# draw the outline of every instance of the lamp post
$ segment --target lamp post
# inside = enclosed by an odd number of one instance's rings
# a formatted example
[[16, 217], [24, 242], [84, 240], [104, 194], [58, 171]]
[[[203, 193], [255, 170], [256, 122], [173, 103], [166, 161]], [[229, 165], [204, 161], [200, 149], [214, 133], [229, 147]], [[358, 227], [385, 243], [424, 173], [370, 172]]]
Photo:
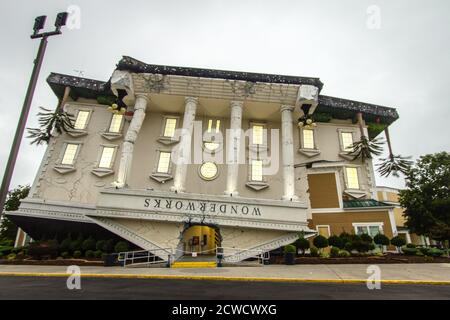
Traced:
[[14, 169], [14, 168], [27, 120], [35, 89], [48, 41], [48, 37], [62, 34], [61, 28], [66, 25], [68, 14], [67, 12], [62, 12], [57, 15], [55, 23], [55, 31], [39, 33], [45, 26], [46, 16], [40, 16], [35, 19], [33, 30], [33, 34], [31, 35], [31, 39], [41, 39], [36, 59], [34, 61], [34, 66], [19, 119], [11, 149], [2, 182], [0, 192], [0, 217], [3, 213], [3, 209]]

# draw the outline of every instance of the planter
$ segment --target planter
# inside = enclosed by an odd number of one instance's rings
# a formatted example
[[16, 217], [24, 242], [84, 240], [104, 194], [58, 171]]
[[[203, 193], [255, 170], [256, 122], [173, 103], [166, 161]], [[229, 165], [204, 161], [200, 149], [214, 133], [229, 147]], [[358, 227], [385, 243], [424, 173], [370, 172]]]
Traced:
[[288, 265], [294, 265], [295, 263], [295, 253], [285, 253], [284, 258], [285, 264]]

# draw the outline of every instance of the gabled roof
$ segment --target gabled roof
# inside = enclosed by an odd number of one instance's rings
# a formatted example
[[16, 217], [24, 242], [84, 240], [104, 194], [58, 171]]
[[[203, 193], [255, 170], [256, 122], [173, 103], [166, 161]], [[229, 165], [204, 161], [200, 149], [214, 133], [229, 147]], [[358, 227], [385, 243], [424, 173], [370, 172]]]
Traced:
[[355, 200], [345, 200], [343, 201], [343, 205], [344, 209], [365, 208], [372, 208], [389, 207], [393, 207], [392, 205], [372, 199], [357, 199]]

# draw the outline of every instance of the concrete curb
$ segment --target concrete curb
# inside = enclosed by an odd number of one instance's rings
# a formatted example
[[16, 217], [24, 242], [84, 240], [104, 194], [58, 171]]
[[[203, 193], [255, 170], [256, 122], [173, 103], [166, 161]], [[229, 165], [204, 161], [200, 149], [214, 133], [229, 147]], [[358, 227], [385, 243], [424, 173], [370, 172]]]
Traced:
[[[327, 283], [350, 284], [357, 284], [366, 283], [368, 279], [311, 279], [289, 278], [252, 277], [234, 277], [212, 276], [201, 276], [179, 275], [160, 275], [138, 274], [105, 274], [85, 273], [80, 276], [86, 278], [137, 279], [152, 279], [187, 280], [201, 280], [224, 281], [258, 282], [274, 282], [297, 283]], [[450, 281], [418, 280], [380, 280], [380, 283], [385, 284], [398, 284], [431, 285], [450, 285]], [[63, 273], [38, 273], [16, 272], [0, 272], [0, 276], [27, 277], [67, 277], [71, 274]]]

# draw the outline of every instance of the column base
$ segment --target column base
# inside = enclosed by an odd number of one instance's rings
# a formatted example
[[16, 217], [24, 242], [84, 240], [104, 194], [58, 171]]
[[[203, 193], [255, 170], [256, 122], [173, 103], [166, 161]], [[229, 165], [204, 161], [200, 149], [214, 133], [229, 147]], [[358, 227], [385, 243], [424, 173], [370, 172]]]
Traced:
[[284, 195], [283, 197], [282, 195], [282, 200], [285, 201], [297, 201], [299, 200], [298, 196], [294, 195]]
[[125, 183], [116, 181], [115, 181], [111, 183], [111, 186], [115, 187], [116, 189], [120, 189], [125, 187]]
[[224, 191], [224, 195], [231, 197], [238, 197], [239, 195], [240, 194], [236, 191]]
[[177, 193], [184, 193], [185, 191], [185, 189], [181, 188], [177, 188], [176, 186], [172, 186], [171, 188], [170, 186], [170, 191]]

